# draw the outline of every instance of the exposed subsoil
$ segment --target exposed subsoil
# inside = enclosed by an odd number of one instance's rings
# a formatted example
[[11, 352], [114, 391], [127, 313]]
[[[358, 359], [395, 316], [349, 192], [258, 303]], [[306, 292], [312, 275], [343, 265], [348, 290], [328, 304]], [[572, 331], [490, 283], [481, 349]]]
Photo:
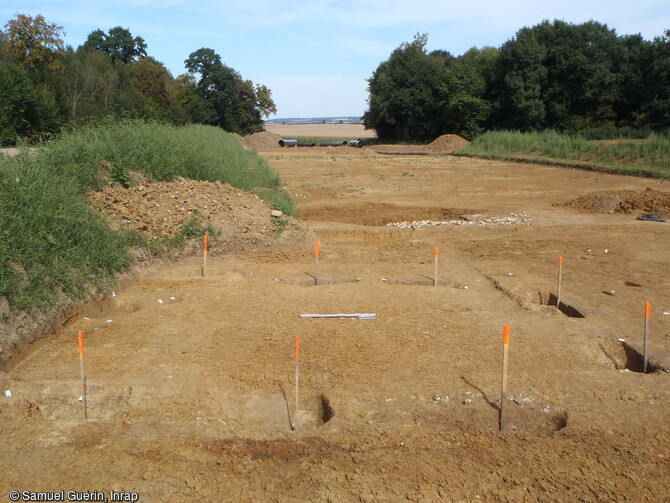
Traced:
[[[0, 389], [12, 392], [0, 399], [0, 496], [16, 490], [136, 491], [142, 501], [396, 502], [481, 501], [493, 502], [669, 501], [670, 463], [670, 314], [668, 223], [637, 221], [634, 213], [586, 213], [561, 205], [603, 191], [670, 191], [670, 182], [585, 172], [556, 167], [434, 156], [379, 156], [370, 149], [311, 150], [271, 148], [262, 152], [288, 185], [306, 229], [295, 240], [258, 231], [274, 224], [255, 198], [224, 186], [150, 185], [146, 196], [137, 188], [95, 197], [97, 207], [126, 221], [147, 219], [146, 228], [173, 233], [186, 202], [234, 234], [245, 232], [235, 222], [247, 221], [271, 245], [248, 247], [213, 241], [205, 277], [200, 256], [149, 265], [130, 285], [89, 306], [77, 320], [31, 348], [0, 376]], [[532, 225], [399, 228], [385, 226], [386, 221], [455, 217], [476, 212], [485, 216], [528, 213]], [[649, 350], [654, 372], [641, 374], [635, 350], [641, 348], [645, 301], [651, 302]], [[503, 324], [511, 324], [508, 378], [500, 432], [502, 345]], [[77, 332], [84, 331], [88, 419], [83, 420]], [[375, 319], [340, 318], [302, 319], [299, 314], [374, 313]], [[295, 411], [295, 338], [300, 335], [299, 404]], [[555, 305], [558, 255], [564, 256], [560, 310]], [[318, 287], [312, 244], [305, 231], [320, 241]], [[439, 248], [438, 278], [434, 277], [434, 248]], [[224, 214], [207, 213], [214, 206]]]
[[670, 193], [648, 188], [644, 190], [637, 191], [631, 190], [599, 191], [581, 196], [562, 204], [563, 206], [590, 213], [603, 213], [607, 214], [622, 213], [627, 214], [634, 213], [652, 213], [661, 216], [670, 216]]
[[306, 243], [310, 237], [308, 230], [298, 221], [285, 215], [272, 216], [272, 209], [257, 196], [219, 182], [195, 181], [178, 177], [176, 181], [147, 183], [129, 188], [107, 186], [98, 192], [90, 191], [86, 196], [91, 206], [109, 217], [116, 228], [127, 228], [142, 232], [149, 238], [177, 236], [191, 221], [200, 225], [208, 223], [214, 228], [216, 239], [212, 241], [212, 247], [228, 251], [247, 249], [255, 250], [275, 246], [280, 242], [290, 242], [293, 247], [298, 242]]

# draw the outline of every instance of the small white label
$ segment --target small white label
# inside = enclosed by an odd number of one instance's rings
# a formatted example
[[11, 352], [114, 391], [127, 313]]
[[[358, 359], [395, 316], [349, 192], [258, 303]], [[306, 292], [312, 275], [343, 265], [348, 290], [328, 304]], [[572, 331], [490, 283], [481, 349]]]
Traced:
[[11, 391], [10, 390], [6, 390], [5, 392], [5, 396], [7, 397], [11, 397], [12, 395]]
[[161, 304], [163, 304], [163, 301], [160, 299], [158, 299], [158, 303]]

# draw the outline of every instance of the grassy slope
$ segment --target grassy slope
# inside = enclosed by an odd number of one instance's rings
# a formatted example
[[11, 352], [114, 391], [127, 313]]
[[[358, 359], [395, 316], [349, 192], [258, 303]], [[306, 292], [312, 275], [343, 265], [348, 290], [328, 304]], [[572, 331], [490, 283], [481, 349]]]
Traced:
[[108, 183], [110, 165], [121, 172], [136, 170], [158, 181], [170, 180], [178, 175], [197, 180], [221, 181], [249, 191], [257, 191], [259, 196], [270, 201], [271, 205], [289, 214], [293, 213], [292, 202], [276, 174], [256, 152], [244, 150], [232, 136], [217, 128], [202, 126], [177, 127], [164, 125], [127, 122], [88, 127], [67, 133], [32, 154], [25, 153], [14, 159], [0, 159], [0, 332], [8, 332], [14, 318], [38, 311], [47, 312], [110, 286], [118, 274], [131, 265], [130, 247], [148, 246], [138, 235], [112, 231], [104, 219], [89, 208], [84, 200], [86, 192]]
[[553, 164], [638, 176], [643, 176], [666, 179], [670, 179], [670, 138], [651, 134], [646, 141], [621, 140], [614, 142], [590, 142], [578, 137], [561, 135], [550, 131], [538, 133], [501, 132], [489, 132], [477, 138], [467, 147], [456, 152], [456, 155], [461, 155], [504, 160], [549, 162]]

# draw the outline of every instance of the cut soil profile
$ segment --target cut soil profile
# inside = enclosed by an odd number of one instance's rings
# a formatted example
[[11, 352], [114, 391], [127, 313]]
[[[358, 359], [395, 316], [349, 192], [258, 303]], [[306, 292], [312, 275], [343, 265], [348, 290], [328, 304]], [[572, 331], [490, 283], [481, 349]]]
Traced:
[[[575, 177], [572, 169], [444, 156], [378, 155], [371, 149], [309, 150], [272, 148], [262, 152], [294, 197], [302, 231], [277, 233], [267, 206], [253, 196], [223, 185], [181, 181], [92, 194], [90, 203], [120, 224], [172, 236], [190, 210], [223, 226], [203, 278], [200, 255], [148, 264], [125, 286], [109, 292], [96, 304], [88, 304], [69, 324], [28, 350], [0, 376], [0, 427], [0, 491], [135, 491], [142, 501], [370, 501], [594, 502], [605, 501], [665, 501], [670, 480], [670, 356], [670, 292], [666, 271], [670, 270], [667, 226], [638, 221], [625, 213], [581, 212], [561, 204], [604, 191], [644, 193], [650, 180], [598, 173]], [[400, 228], [386, 226], [388, 220], [461, 216], [529, 214], [525, 225]], [[651, 302], [649, 349], [654, 371], [641, 374], [629, 348], [641, 347], [645, 301]], [[501, 398], [503, 325], [511, 325], [507, 395]], [[88, 419], [83, 420], [77, 332], [83, 331]], [[305, 314], [374, 313], [376, 318], [300, 318]], [[300, 335], [299, 404], [295, 411], [295, 338]], [[560, 310], [555, 305], [558, 255], [564, 256]], [[654, 181], [655, 200], [670, 192], [670, 181]], [[313, 242], [319, 241], [320, 282], [317, 286]], [[435, 249], [439, 248], [438, 281], [434, 281]], [[502, 399], [505, 430], [498, 431]]]

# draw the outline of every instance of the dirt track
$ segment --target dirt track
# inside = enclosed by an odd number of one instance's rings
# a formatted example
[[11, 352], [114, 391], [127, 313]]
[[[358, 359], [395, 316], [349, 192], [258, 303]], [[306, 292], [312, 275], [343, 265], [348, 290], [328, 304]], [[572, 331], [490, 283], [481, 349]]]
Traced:
[[[206, 278], [200, 277], [200, 260], [192, 257], [177, 264], [155, 264], [114, 296], [82, 313], [85, 317], [30, 350], [0, 377], [1, 390], [12, 390], [0, 408], [0, 501], [11, 490], [136, 491], [142, 501], [428, 501], [670, 501], [670, 375], [662, 370], [644, 375], [622, 341], [641, 348], [644, 302], [650, 300], [652, 365], [668, 366], [670, 349], [669, 223], [635, 221], [635, 215], [580, 213], [560, 205], [578, 196], [601, 190], [670, 190], [670, 183], [557, 168], [433, 156], [379, 156], [365, 149], [301, 150], [274, 149], [261, 151], [288, 184], [304, 222], [320, 239], [320, 286], [314, 286], [314, 262], [310, 246], [225, 250], [213, 243]], [[528, 213], [530, 226], [437, 226], [411, 230], [384, 225], [390, 221], [438, 219], [478, 213], [488, 216]], [[502, 327], [512, 325], [505, 433], [498, 432]], [[85, 330], [89, 420], [82, 420], [76, 332]], [[301, 336], [300, 412], [294, 412], [294, 336]], [[565, 256], [562, 295], [565, 313], [547, 304], [556, 290], [557, 256]], [[300, 313], [357, 313], [376, 313], [376, 319], [299, 319]], [[440, 250], [438, 286], [433, 286], [434, 247]]]

